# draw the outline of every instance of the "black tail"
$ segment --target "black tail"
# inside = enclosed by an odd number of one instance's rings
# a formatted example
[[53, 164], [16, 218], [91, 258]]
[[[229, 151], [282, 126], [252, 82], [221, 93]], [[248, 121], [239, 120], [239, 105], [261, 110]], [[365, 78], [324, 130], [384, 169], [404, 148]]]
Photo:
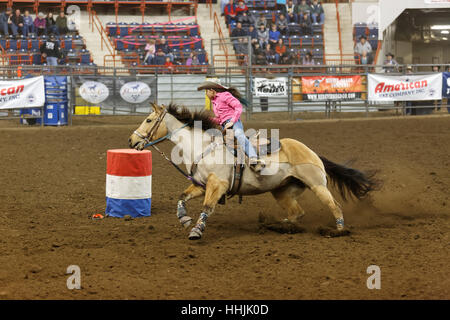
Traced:
[[364, 173], [355, 169], [334, 163], [323, 157], [319, 156], [323, 163], [327, 174], [328, 174], [331, 180], [338, 189], [343, 199], [346, 200], [347, 196], [352, 195], [359, 199], [363, 199], [368, 193], [377, 189], [379, 184], [375, 177], [376, 172]]

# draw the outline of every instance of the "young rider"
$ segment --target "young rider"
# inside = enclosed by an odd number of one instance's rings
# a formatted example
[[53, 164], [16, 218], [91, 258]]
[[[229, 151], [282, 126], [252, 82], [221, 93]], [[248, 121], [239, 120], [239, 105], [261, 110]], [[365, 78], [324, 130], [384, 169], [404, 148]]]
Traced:
[[198, 90], [206, 90], [206, 94], [213, 104], [213, 111], [216, 117], [213, 119], [221, 125], [224, 130], [233, 129], [238, 143], [244, 150], [244, 151], [249, 158], [249, 163], [251, 168], [256, 171], [260, 171], [265, 166], [264, 161], [258, 158], [256, 151], [245, 135], [243, 125], [240, 119], [242, 108], [241, 102], [245, 103], [238, 90], [232, 87], [226, 87], [220, 84], [219, 80], [207, 80], [198, 87]]

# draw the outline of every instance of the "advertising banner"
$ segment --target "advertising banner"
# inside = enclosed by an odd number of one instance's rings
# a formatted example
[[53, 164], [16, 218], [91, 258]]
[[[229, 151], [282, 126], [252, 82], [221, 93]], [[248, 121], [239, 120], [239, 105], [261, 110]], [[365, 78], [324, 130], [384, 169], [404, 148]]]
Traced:
[[450, 97], [450, 72], [444, 72], [443, 75], [443, 81], [442, 96], [445, 98], [449, 99]]
[[301, 89], [304, 100], [313, 101], [325, 101], [332, 100], [334, 101], [351, 100], [357, 99], [361, 97], [361, 93], [364, 91], [364, 87], [362, 83], [362, 77], [358, 75], [356, 76], [309, 76], [301, 77]]
[[45, 103], [45, 94], [44, 77], [42, 76], [20, 80], [0, 81], [0, 109], [26, 108], [35, 107], [42, 107]]
[[270, 79], [264, 78], [254, 78], [255, 97], [274, 97], [287, 96], [287, 90], [288, 92], [287, 83], [287, 78], [283, 77]]
[[423, 75], [414, 75], [392, 76], [369, 74], [368, 77], [368, 99], [372, 101], [409, 101], [432, 100], [442, 99], [442, 73], [433, 73], [435, 74]]

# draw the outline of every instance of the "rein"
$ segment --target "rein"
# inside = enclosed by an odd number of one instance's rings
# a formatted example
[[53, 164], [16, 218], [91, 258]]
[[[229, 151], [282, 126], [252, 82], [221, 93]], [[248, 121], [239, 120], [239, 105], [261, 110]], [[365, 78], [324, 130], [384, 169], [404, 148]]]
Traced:
[[157, 122], [155, 126], [151, 130], [147, 136], [142, 135], [141, 133], [136, 130], [134, 132], [137, 136], [144, 140], [147, 144], [142, 148], [152, 147], [165, 159], [169, 162], [181, 173], [189, 180], [195, 185], [202, 187], [204, 189], [206, 189], [206, 185], [198, 181], [191, 175], [187, 173], [176, 164], [162, 151], [156, 146], [156, 144], [170, 138], [174, 134], [189, 125], [187, 123], [182, 126], [181, 127], [154, 141], [150, 141], [150, 140], [159, 127], [167, 112], [165, 108], [162, 114], [157, 118]]

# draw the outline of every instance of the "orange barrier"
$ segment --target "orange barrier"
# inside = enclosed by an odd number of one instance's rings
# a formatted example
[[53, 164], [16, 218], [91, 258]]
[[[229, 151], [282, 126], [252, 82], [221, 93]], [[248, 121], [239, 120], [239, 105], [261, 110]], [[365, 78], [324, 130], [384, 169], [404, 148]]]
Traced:
[[339, 1], [337, 0], [335, 2], [336, 10], [336, 14], [338, 29], [339, 47], [339, 49], [341, 57], [341, 61], [342, 61], [342, 57], [343, 53], [342, 46], [341, 27], [340, 22], [339, 8], [338, 5]]

